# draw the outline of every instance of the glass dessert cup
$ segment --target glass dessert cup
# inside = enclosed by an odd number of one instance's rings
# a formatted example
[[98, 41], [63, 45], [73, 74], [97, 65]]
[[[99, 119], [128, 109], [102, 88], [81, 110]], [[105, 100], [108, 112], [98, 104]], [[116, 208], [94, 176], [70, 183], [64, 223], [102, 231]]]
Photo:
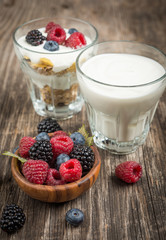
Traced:
[[[127, 154], [133, 152], [141, 145], [145, 142], [152, 121], [160, 98], [165, 90], [166, 82], [166, 75], [165, 71], [166, 67], [166, 58], [164, 54], [154, 47], [139, 43], [126, 41], [110, 41], [96, 44], [92, 47], [90, 47], [80, 53], [76, 62], [77, 76], [82, 94], [85, 102], [87, 114], [94, 141], [98, 147], [109, 150], [114, 154]], [[102, 54], [126, 54], [139, 56], [154, 60], [162, 67], [163, 71], [160, 78], [156, 78], [146, 83], [125, 85], [126, 84], [111, 84], [101, 79], [100, 81], [93, 77], [88, 76], [91, 74], [85, 73], [85, 64], [93, 58]], [[97, 64], [91, 72], [94, 71], [100, 67]], [[149, 78], [150, 72], [146, 72]]]
[[[30, 96], [36, 113], [42, 116], [50, 117], [63, 120], [71, 117], [81, 111], [83, 104], [83, 99], [81, 95], [76, 75], [76, 69], [75, 64], [76, 58], [81, 51], [87, 47], [93, 45], [97, 42], [98, 34], [94, 26], [82, 20], [71, 18], [60, 18], [56, 17], [54, 18], [43, 18], [30, 21], [18, 27], [13, 34], [13, 39], [15, 51], [26, 79]], [[45, 27], [48, 22], [54, 22], [66, 29], [75, 28], [90, 40], [86, 46], [76, 49], [69, 48], [69, 51], [65, 52], [55, 51], [54, 52], [38, 51], [38, 47], [32, 50], [20, 44], [19, 39], [33, 29], [39, 29]]]

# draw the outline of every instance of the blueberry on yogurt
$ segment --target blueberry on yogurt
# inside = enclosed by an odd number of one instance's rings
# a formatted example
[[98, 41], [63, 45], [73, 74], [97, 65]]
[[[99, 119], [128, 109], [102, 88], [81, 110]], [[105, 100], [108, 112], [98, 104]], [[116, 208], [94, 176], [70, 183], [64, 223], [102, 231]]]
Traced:
[[46, 41], [46, 42], [43, 47], [45, 49], [49, 51], [55, 51], [59, 50], [59, 44], [55, 41]]

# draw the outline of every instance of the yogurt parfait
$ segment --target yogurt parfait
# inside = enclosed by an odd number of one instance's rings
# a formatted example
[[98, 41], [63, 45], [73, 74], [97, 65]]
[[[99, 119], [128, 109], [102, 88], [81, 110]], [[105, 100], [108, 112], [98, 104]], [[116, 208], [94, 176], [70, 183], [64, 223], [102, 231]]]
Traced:
[[13, 35], [15, 51], [20, 61], [22, 69], [26, 76], [28, 87], [34, 108], [39, 115], [52, 117], [58, 119], [66, 119], [81, 111], [83, 104], [83, 100], [80, 92], [76, 75], [76, 71], [75, 62], [78, 55], [83, 49], [96, 43], [98, 35], [95, 27], [88, 23], [80, 20], [69, 18], [44, 18], [36, 20], [28, 22], [17, 28]]

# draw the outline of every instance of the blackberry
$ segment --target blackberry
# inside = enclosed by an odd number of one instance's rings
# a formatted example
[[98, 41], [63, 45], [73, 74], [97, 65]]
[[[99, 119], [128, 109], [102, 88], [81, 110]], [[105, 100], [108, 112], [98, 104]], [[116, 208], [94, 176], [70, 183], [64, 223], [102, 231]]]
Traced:
[[29, 151], [30, 159], [37, 160], [43, 160], [47, 162], [48, 163], [50, 163], [53, 158], [52, 146], [50, 142], [47, 140], [40, 140], [36, 142], [35, 142], [32, 147], [31, 147]]
[[74, 147], [70, 154], [70, 158], [72, 159], [75, 158], [80, 161], [82, 167], [83, 173], [82, 175], [84, 176], [85, 175], [90, 171], [93, 166], [95, 159], [94, 154], [91, 148], [87, 146], [83, 145], [74, 145]]
[[49, 118], [45, 118], [47, 119], [43, 119], [38, 125], [38, 133], [42, 132], [46, 132], [49, 133], [57, 131], [62, 130], [62, 129], [56, 120]]
[[46, 37], [42, 35], [42, 33], [38, 30], [31, 30], [26, 36], [26, 41], [30, 44], [34, 46], [37, 46], [43, 43], [44, 40], [46, 40]]
[[1, 229], [9, 233], [13, 233], [20, 229], [24, 225], [25, 221], [26, 218], [24, 213], [23, 212], [22, 208], [21, 208], [15, 204], [11, 204], [9, 205], [5, 205], [7, 206], [3, 209], [2, 216], [0, 220], [0, 225]]

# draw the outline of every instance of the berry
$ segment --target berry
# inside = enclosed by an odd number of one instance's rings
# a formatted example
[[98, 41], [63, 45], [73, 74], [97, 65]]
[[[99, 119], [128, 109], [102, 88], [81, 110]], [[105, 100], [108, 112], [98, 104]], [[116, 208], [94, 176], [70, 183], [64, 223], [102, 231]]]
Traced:
[[51, 141], [45, 140], [40, 140], [38, 141], [30, 148], [29, 153], [31, 159], [36, 160], [43, 160], [49, 163], [50, 163], [53, 158], [53, 155], [52, 146], [50, 142]]
[[84, 136], [80, 133], [79, 132], [75, 132], [71, 134], [70, 137], [73, 141], [75, 143], [73, 144], [77, 144], [84, 145], [85, 144], [85, 140]]
[[59, 50], [59, 44], [55, 41], [46, 41], [45, 46], [44, 44], [43, 48], [49, 51], [55, 51]]
[[48, 140], [49, 142], [50, 138], [46, 132], [42, 132], [38, 134], [35, 139], [36, 141], [43, 140]]
[[73, 34], [74, 32], [78, 32], [78, 30], [74, 28], [70, 28], [68, 31], [69, 34]]
[[53, 152], [54, 158], [55, 158], [62, 153], [69, 155], [72, 150], [74, 144], [71, 138], [67, 136], [58, 136], [56, 137], [51, 138], [50, 143], [51, 141]]
[[140, 164], [134, 161], [127, 161], [125, 162], [124, 162], [118, 165], [115, 170], [115, 175], [122, 180], [128, 183], [134, 183], [138, 181], [142, 175], [142, 168]]
[[23, 212], [22, 208], [15, 204], [9, 204], [11, 205], [6, 205], [6, 206], [3, 210], [1, 219], [0, 220], [0, 226], [2, 230], [8, 233], [13, 233], [17, 231], [18, 230], [23, 227], [26, 218], [24, 213]]
[[87, 146], [78, 145], [74, 145], [74, 147], [70, 154], [70, 158], [76, 158], [81, 164], [83, 172], [83, 176], [87, 174], [90, 171], [94, 164], [95, 159], [94, 154], [91, 148]]
[[53, 23], [55, 22], [49, 22], [46, 27], [45, 33], [46, 31], [47, 33], [54, 27], [62, 27], [58, 24]]
[[61, 136], [68, 136], [68, 134], [66, 132], [62, 131], [55, 131], [52, 136], [52, 137]]
[[84, 215], [82, 211], [78, 209], [72, 208], [74, 209], [70, 209], [66, 214], [66, 221], [70, 224], [74, 226], [78, 226], [79, 225], [83, 222], [84, 218]]
[[46, 132], [49, 133], [57, 131], [62, 130], [62, 129], [59, 124], [58, 124], [56, 120], [49, 118], [45, 118], [47, 119], [43, 119], [38, 125], [38, 133], [42, 132]]
[[71, 159], [66, 162], [61, 164], [59, 171], [62, 178], [63, 179], [67, 182], [72, 182], [76, 181], [80, 179], [82, 175], [82, 168], [80, 162], [76, 159]]
[[69, 160], [71, 158], [66, 154], [63, 153], [59, 155], [56, 160], [56, 169], [59, 170], [61, 164]]
[[59, 185], [64, 185], [65, 183], [65, 181], [61, 179], [60, 173], [55, 169], [51, 169], [51, 167], [48, 171], [48, 174], [45, 182], [47, 186], [48, 185], [52, 186]]
[[31, 30], [26, 36], [26, 41], [30, 44], [34, 46], [37, 46], [43, 43], [44, 40], [46, 40], [46, 37], [42, 35], [42, 33], [38, 30]]
[[25, 162], [22, 168], [22, 172], [25, 177], [29, 182], [37, 184], [43, 184], [45, 182], [47, 175], [49, 167], [49, 166], [45, 161], [39, 160], [35, 160], [29, 159], [29, 160]]
[[76, 49], [76, 48], [81, 47], [86, 45], [86, 40], [83, 34], [79, 32], [74, 32], [74, 33], [70, 35], [70, 36], [65, 42], [65, 46], [68, 47]]
[[64, 29], [60, 27], [55, 27], [51, 29], [48, 33], [47, 37], [47, 41], [53, 40], [51, 41], [56, 41], [59, 45], [64, 43], [66, 38], [66, 33]]
[[36, 140], [31, 137], [24, 137], [20, 140], [19, 147], [19, 153], [21, 157], [25, 158], [29, 158], [29, 150], [31, 147], [36, 141]]

